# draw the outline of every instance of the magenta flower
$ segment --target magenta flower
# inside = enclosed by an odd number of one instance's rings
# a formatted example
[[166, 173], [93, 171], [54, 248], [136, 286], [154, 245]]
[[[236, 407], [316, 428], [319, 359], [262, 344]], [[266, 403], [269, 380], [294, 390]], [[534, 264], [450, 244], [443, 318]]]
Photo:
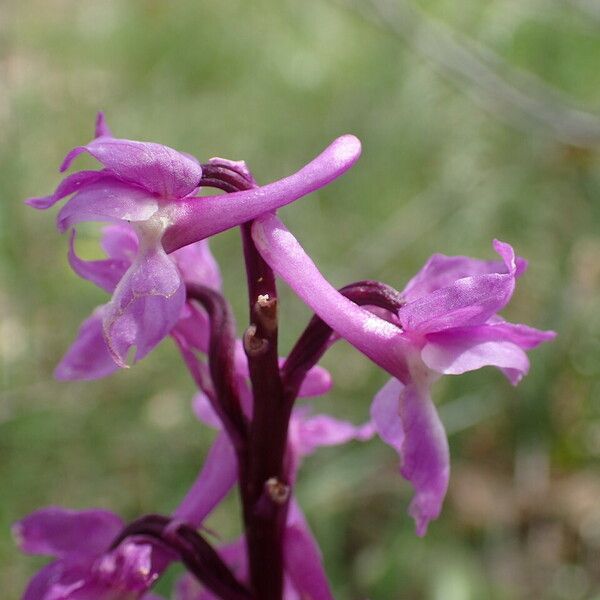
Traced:
[[526, 262], [516, 258], [509, 244], [495, 241], [494, 246], [502, 261], [484, 261], [461, 257], [433, 256], [417, 276], [410, 281], [403, 293], [403, 306], [387, 320], [351, 302], [328, 283], [294, 237], [274, 215], [263, 215], [253, 224], [253, 239], [266, 262], [335, 332], [392, 375], [393, 379], [376, 395], [371, 410], [373, 423], [381, 438], [397, 450], [401, 458], [401, 474], [413, 484], [416, 492], [408, 512], [415, 518], [418, 535], [424, 535], [429, 521], [438, 517], [447, 488], [449, 475], [449, 458], [447, 438], [430, 395], [429, 387], [442, 374], [458, 374], [488, 365], [499, 367], [514, 385], [527, 373], [530, 364], [525, 351], [554, 338], [556, 333], [504, 322], [496, 313], [509, 302], [515, 287], [515, 281], [525, 268]]
[[[185, 336], [191, 346], [206, 352], [208, 341], [208, 330], [205, 313], [189, 302], [182, 306], [169, 304], [167, 313], [154, 307], [155, 297], [149, 297], [144, 301], [137, 301], [136, 310], [144, 311], [145, 319], [121, 320], [118, 335], [106, 335], [105, 318], [112, 310], [111, 303], [98, 307], [82, 325], [75, 341], [59, 364], [55, 372], [57, 378], [63, 380], [100, 378], [112, 373], [123, 365], [119, 358], [125, 355], [130, 345], [137, 344], [136, 359], [140, 360], [170, 332]], [[104, 227], [100, 243], [107, 255], [106, 259], [90, 261], [81, 260], [76, 254], [74, 246], [75, 236], [73, 231], [68, 257], [73, 270], [82, 277], [93, 282], [108, 293], [113, 293], [131, 267], [138, 252], [138, 239], [132, 226], [120, 223]], [[221, 286], [221, 278], [218, 266], [209, 249], [207, 239], [174, 251], [166, 260], [170, 271], [185, 284], [201, 284], [218, 290]], [[172, 309], [178, 311], [167, 320], [163, 317]]]
[[51, 555], [56, 559], [43, 568], [31, 579], [22, 600], [161, 600], [158, 596], [147, 592], [165, 563], [164, 551], [156, 552], [154, 547], [147, 543], [128, 541], [113, 550], [109, 551], [110, 544], [122, 529], [124, 524], [119, 517], [110, 512], [102, 510], [70, 511], [55, 506], [36, 511], [13, 526], [13, 534], [23, 551], [29, 554]]
[[[90, 341], [98, 336], [97, 323], [102, 322], [102, 333], [110, 354], [118, 366], [125, 366], [126, 356], [132, 346], [136, 348], [135, 358], [140, 359], [173, 329], [185, 304], [185, 288], [179, 271], [167, 254], [291, 202], [327, 184], [352, 166], [360, 154], [360, 143], [352, 136], [339, 137], [320, 155], [293, 175], [268, 185], [219, 197], [198, 197], [193, 195], [201, 183], [202, 168], [195, 158], [162, 145], [113, 137], [105, 122], [103, 115], [99, 114], [96, 126], [96, 138], [86, 145], [77, 147], [68, 153], [61, 166], [64, 172], [79, 154], [86, 152], [102, 164], [102, 170], [76, 172], [65, 178], [52, 195], [28, 200], [28, 205], [45, 210], [67, 196], [72, 196], [58, 213], [57, 224], [61, 233], [85, 221], [130, 222], [138, 240], [137, 250], [129, 259], [128, 268], [124, 271], [114, 264], [118, 257], [108, 252], [114, 271], [107, 273], [112, 300], [94, 315], [94, 325], [87, 321], [79, 335]], [[106, 362], [97, 372], [106, 372], [109, 367]], [[113, 275], [118, 272], [120, 276], [115, 284]]]

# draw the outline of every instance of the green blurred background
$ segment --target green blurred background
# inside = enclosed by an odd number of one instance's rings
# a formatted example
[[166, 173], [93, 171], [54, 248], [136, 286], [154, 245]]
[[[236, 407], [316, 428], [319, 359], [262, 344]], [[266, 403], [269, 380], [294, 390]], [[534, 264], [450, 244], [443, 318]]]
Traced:
[[[376, 441], [323, 451], [306, 461], [297, 491], [321, 546], [337, 598], [383, 600], [600, 599], [600, 578], [600, 272], [598, 122], [567, 107], [600, 108], [600, 10], [593, 0], [426, 0], [409, 10], [405, 2], [281, 1], [6, 0], [0, 4], [0, 308], [0, 577], [3, 599], [15, 600], [43, 559], [20, 555], [10, 538], [10, 523], [37, 508], [51, 503], [77, 508], [105, 506], [130, 519], [146, 512], [170, 512], [193, 479], [213, 435], [192, 419], [189, 403], [194, 389], [170, 340], [133, 369], [94, 383], [58, 383], [51, 372], [92, 307], [107, 300], [102, 292], [73, 274], [66, 263], [67, 240], [53, 228], [54, 212], [36, 212], [21, 204], [25, 197], [49, 193], [61, 179], [56, 170], [66, 150], [90, 139], [96, 110], [103, 109], [116, 136], [157, 141], [200, 157], [245, 158], [260, 182], [291, 173], [341, 133], [355, 133], [363, 141], [363, 158], [344, 178], [280, 212], [334, 285], [364, 278], [380, 278], [400, 288], [434, 251], [491, 258], [493, 237], [511, 242], [531, 263], [506, 314], [512, 320], [559, 331], [558, 341], [531, 353], [531, 374], [515, 389], [492, 369], [440, 381], [433, 391], [450, 434], [453, 475], [443, 514], [424, 539], [416, 538], [406, 511], [411, 489], [396, 475], [397, 461], [393, 451]], [[366, 419], [372, 394], [386, 378], [353, 349], [339, 345], [323, 359], [337, 381], [331, 396], [313, 401], [315, 409], [359, 422]], [[245, 295], [237, 231], [215, 237], [213, 244], [241, 330], [245, 319]], [[288, 349], [310, 315], [286, 289], [282, 290], [282, 349]], [[237, 502], [233, 497], [208, 523], [226, 539], [239, 532]], [[96, 234], [91, 227], [80, 236], [84, 256], [94, 257]], [[166, 596], [175, 571], [158, 586]]]

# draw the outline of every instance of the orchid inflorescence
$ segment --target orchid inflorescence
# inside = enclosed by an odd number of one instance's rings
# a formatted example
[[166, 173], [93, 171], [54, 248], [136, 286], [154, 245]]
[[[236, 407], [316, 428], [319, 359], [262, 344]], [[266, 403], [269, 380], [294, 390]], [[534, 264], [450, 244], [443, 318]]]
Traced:
[[[101, 163], [102, 169], [75, 172], [63, 179], [52, 195], [28, 200], [29, 205], [43, 210], [70, 196], [56, 217], [59, 231], [71, 231], [68, 259], [74, 271], [112, 295], [109, 301], [93, 311], [55, 371], [61, 380], [98, 379], [145, 357], [164, 338], [171, 335], [198, 388], [192, 408], [199, 421], [219, 431], [195, 482], [171, 516], [145, 515], [127, 525], [113, 513], [99, 509], [77, 511], [54, 507], [38, 510], [15, 524], [14, 535], [23, 551], [56, 558], [33, 577], [24, 595], [24, 600], [77, 600], [158, 599], [149, 589], [173, 560], [182, 562], [188, 570], [173, 590], [175, 599], [327, 600], [333, 598], [322, 564], [319, 547], [295, 498], [295, 481], [302, 458], [320, 447], [378, 436], [400, 454], [400, 474], [414, 486], [414, 497], [409, 507], [418, 535], [424, 535], [429, 522], [439, 516], [449, 480], [449, 454], [446, 434], [430, 396], [430, 385], [443, 374], [458, 374], [492, 364], [516, 385], [530, 367], [526, 352], [556, 334], [506, 322], [497, 314], [509, 301], [526, 264], [507, 243], [493, 241], [500, 260], [488, 261], [435, 254], [401, 291], [377, 281], [357, 281], [337, 290], [329, 284], [293, 235], [275, 214], [275, 210], [329, 183], [350, 168], [360, 156], [361, 144], [353, 135], [342, 136], [294, 175], [259, 187], [244, 162], [213, 158], [206, 163], [162, 145], [115, 138], [99, 113], [94, 140], [69, 152], [60, 169], [67, 170], [78, 155], [85, 152]], [[359, 426], [295, 406], [297, 398], [323, 395], [331, 388], [331, 375], [317, 363], [331, 345], [343, 338], [391, 376], [373, 400], [369, 421]], [[210, 252], [207, 237], [236, 226], [240, 226], [247, 277], [250, 323], [239, 340], [229, 304], [222, 294], [219, 267]], [[278, 355], [278, 275], [315, 313], [286, 359]], [[215, 549], [201, 528], [205, 519], [237, 483], [241, 500], [244, 536]], [[76, 225], [89, 221], [108, 222], [101, 234], [105, 259], [88, 261], [76, 255]], [[197, 191], [211, 186], [227, 193], [202, 197]]]

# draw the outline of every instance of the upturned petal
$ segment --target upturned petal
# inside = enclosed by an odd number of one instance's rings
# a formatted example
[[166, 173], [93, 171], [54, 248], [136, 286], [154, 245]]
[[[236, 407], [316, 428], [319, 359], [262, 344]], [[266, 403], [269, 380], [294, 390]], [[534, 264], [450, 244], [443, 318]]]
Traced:
[[172, 199], [187, 196], [198, 187], [202, 174], [201, 166], [194, 159], [167, 146], [155, 143], [143, 142], [111, 137], [107, 135], [102, 135], [86, 145], [77, 147], [70, 151], [59, 169], [64, 172], [79, 154], [87, 152], [97, 160], [109, 171], [121, 180], [132, 183], [159, 197]]
[[[471, 276], [505, 272], [506, 268], [502, 261], [490, 261], [475, 259], [465, 256], [449, 256], [442, 254], [434, 254], [423, 267], [408, 283], [402, 293], [406, 301], [410, 302], [439, 289], [452, 285], [456, 280]], [[521, 275], [527, 266], [525, 259], [517, 256], [515, 277]]]
[[489, 273], [465, 277], [458, 279], [448, 286], [439, 288], [410, 302], [399, 309], [398, 316], [403, 328], [410, 333], [423, 334], [466, 325], [475, 325], [483, 323], [506, 305], [510, 299], [514, 290], [517, 267], [514, 252], [511, 246], [494, 240], [494, 248], [501, 256], [505, 265], [504, 272]]
[[427, 335], [427, 342], [421, 352], [422, 359], [429, 368], [444, 374], [459, 374], [486, 366], [494, 366], [500, 368], [515, 386], [529, 370], [529, 360], [524, 350], [531, 349], [544, 342], [552, 340], [556, 336], [555, 332], [538, 330], [527, 326], [500, 322], [470, 327], [453, 329]]
[[77, 223], [89, 221], [117, 221], [140, 222], [150, 219], [158, 209], [158, 200], [143, 189], [120, 181], [113, 177], [105, 176], [83, 187], [62, 207], [57, 216], [57, 226], [60, 232], [63, 232]]
[[102, 553], [121, 530], [124, 524], [120, 518], [111, 512], [97, 509], [80, 511], [69, 510], [58, 507], [49, 507], [32, 513], [14, 525], [12, 531], [19, 546], [25, 553], [49, 555], [59, 558], [79, 558], [92, 557]]
[[399, 328], [350, 301], [332, 287], [322, 275], [296, 239], [275, 215], [263, 215], [254, 222], [252, 229], [253, 240], [262, 256], [278, 276], [282, 278], [305, 303], [338, 334], [391, 374], [402, 380], [408, 380], [408, 372], [403, 353], [409, 349], [409, 343], [403, 339]]
[[89, 318], [84, 321], [79, 330], [77, 337], [56, 368], [54, 375], [58, 380], [91, 380], [101, 378], [116, 371], [118, 367], [109, 351], [104, 337], [103, 322], [107, 309], [106, 304], [96, 309]]
[[353, 136], [347, 135], [337, 139], [321, 154], [295, 174], [273, 183], [246, 191], [230, 193], [225, 196], [189, 197], [172, 204], [170, 213], [172, 225], [165, 233], [163, 243], [168, 253], [182, 247], [253, 219], [264, 213], [277, 209], [325, 185], [341, 175], [355, 163], [360, 154], [360, 141]]
[[[387, 385], [376, 397], [376, 406], [372, 410], [375, 425], [381, 438], [397, 450], [401, 460], [400, 472], [404, 478], [411, 482], [415, 490], [415, 495], [409, 507], [409, 514], [415, 519], [417, 535], [422, 536], [426, 533], [428, 523], [439, 516], [448, 485], [449, 475], [449, 452], [446, 434], [429, 394], [428, 387], [411, 384], [406, 386], [396, 383]], [[396, 392], [397, 411], [392, 411], [392, 399]], [[381, 420], [384, 415], [391, 424]]]
[[44, 210], [49, 208], [59, 201], [67, 196], [79, 191], [88, 185], [111, 177], [103, 170], [98, 171], [82, 171], [74, 173], [65, 178], [58, 186], [53, 194], [49, 196], [32, 198], [25, 200], [25, 203], [37, 209]]
[[126, 355], [131, 347], [136, 346], [135, 360], [140, 360], [170, 332], [177, 322], [185, 302], [185, 289], [177, 269], [155, 238], [160, 239], [160, 226], [154, 231], [146, 225], [144, 231], [140, 230], [141, 241], [140, 250], [136, 259], [116, 288], [112, 299], [106, 311], [103, 324], [104, 334], [109, 350], [118, 366], [125, 366]]

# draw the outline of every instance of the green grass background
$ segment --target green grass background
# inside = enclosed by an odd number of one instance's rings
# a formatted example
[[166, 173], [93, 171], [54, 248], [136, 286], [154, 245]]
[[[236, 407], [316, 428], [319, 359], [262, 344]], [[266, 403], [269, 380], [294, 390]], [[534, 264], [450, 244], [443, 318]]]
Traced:
[[[394, 453], [378, 441], [322, 451], [305, 462], [297, 492], [322, 547], [336, 598], [381, 600], [600, 599], [600, 238], [598, 151], [565, 144], [543, 128], [508, 125], [493, 109], [473, 100], [470, 85], [453, 83], [405, 43], [338, 1], [316, 0], [291, 1], [25, 0], [0, 4], [0, 526], [0, 585], [4, 600], [15, 600], [44, 559], [20, 555], [10, 537], [10, 523], [39, 507], [53, 503], [78, 508], [103, 505], [127, 517], [172, 510], [196, 474], [212, 436], [192, 418], [189, 405], [194, 389], [169, 340], [133, 369], [94, 383], [58, 383], [51, 372], [87, 314], [107, 297], [71, 272], [66, 261], [67, 240], [53, 226], [54, 211], [37, 213], [21, 204], [25, 197], [49, 193], [61, 179], [56, 170], [66, 150], [90, 139], [95, 111], [103, 109], [116, 136], [157, 141], [198, 156], [246, 159], [260, 182], [292, 173], [338, 135], [353, 132], [363, 141], [363, 158], [341, 179], [280, 213], [335, 286], [364, 278], [380, 278], [400, 288], [434, 251], [492, 258], [491, 239], [508, 240], [531, 264], [505, 314], [512, 320], [559, 331], [558, 341], [531, 353], [531, 374], [515, 389], [492, 369], [440, 381], [433, 392], [450, 433], [453, 477], [443, 514], [424, 539], [415, 538], [406, 510], [412, 492], [397, 474]], [[497, 52], [506, 64], [532, 72], [590, 110], [600, 105], [600, 21], [585, 0], [426, 0], [420, 4], [425, 13]], [[322, 362], [336, 377], [333, 393], [313, 402], [315, 409], [359, 422], [367, 418], [370, 399], [386, 377], [354, 350], [339, 345]], [[242, 331], [245, 296], [237, 231], [215, 237], [213, 244]], [[282, 286], [282, 348], [289, 348], [309, 317], [308, 311]], [[233, 497], [208, 523], [227, 540], [239, 531], [237, 503]], [[80, 237], [84, 254], [94, 256], [96, 237], [91, 227]], [[158, 586], [166, 596], [175, 572]]]

